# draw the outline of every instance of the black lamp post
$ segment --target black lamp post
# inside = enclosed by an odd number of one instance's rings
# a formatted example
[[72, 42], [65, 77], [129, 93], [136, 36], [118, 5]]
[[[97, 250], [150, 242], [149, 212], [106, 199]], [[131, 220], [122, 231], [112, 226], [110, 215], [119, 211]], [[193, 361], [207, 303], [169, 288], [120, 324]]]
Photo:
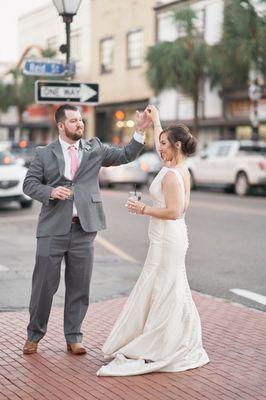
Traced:
[[252, 128], [252, 140], [256, 140], [256, 142], [259, 138], [259, 134], [258, 129], [259, 129], [258, 108], [258, 102], [260, 99], [262, 95], [262, 91], [257, 78], [255, 78], [251, 83], [249, 87], [249, 97], [253, 105], [253, 112], [251, 120]]
[[81, 0], [53, 0], [53, 2], [59, 14], [63, 17], [63, 21], [66, 25], [66, 44], [64, 44], [60, 46], [60, 50], [62, 53], [66, 53], [66, 63], [68, 66], [70, 59], [70, 25], [73, 21], [73, 17], [77, 12], [81, 2]]

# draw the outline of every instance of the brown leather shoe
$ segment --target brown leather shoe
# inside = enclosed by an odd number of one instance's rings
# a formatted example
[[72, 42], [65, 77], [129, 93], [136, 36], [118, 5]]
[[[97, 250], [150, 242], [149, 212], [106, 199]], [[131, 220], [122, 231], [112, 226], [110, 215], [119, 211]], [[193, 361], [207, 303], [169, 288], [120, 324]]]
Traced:
[[23, 354], [28, 354], [26, 355], [37, 353], [38, 342], [34, 342], [26, 340], [26, 341], [23, 348]]
[[77, 355], [86, 354], [87, 352], [85, 347], [80, 343], [67, 343], [67, 350], [71, 352], [73, 353], [71, 354]]

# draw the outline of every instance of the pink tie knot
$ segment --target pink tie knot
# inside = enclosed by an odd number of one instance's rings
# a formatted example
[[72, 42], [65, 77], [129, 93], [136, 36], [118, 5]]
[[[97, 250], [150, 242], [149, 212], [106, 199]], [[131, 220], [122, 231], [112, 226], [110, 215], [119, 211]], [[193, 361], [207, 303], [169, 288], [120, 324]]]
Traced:
[[75, 176], [76, 172], [78, 168], [78, 162], [77, 151], [74, 145], [70, 145], [68, 148], [69, 152], [70, 150], [71, 166], [71, 177], [72, 181]]

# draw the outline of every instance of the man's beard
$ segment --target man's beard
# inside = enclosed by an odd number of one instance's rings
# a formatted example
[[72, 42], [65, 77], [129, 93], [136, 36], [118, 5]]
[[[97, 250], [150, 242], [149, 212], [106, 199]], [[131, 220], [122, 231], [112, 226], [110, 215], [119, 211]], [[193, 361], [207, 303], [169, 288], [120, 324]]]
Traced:
[[65, 135], [70, 139], [74, 141], [77, 141], [82, 138], [84, 131], [81, 127], [81, 133], [79, 132], [73, 132], [69, 130], [68, 129], [65, 125]]

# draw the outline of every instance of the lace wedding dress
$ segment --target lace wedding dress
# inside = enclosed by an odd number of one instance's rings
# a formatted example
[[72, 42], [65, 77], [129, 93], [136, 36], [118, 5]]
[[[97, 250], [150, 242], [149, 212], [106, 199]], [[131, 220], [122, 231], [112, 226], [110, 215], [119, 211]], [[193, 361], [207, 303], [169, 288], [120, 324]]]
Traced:
[[[185, 263], [185, 257], [188, 246], [187, 229], [183, 213], [178, 220], [163, 220], [151, 217], [149, 228], [149, 236], [150, 244], [146, 260], [141, 274], [125, 304], [109, 336], [103, 346], [103, 352], [106, 358], [114, 358], [110, 363], [101, 367], [97, 372], [97, 376], [121, 376], [136, 375], [154, 372], [173, 372], [182, 371], [202, 366], [210, 361], [202, 345], [200, 318], [192, 297], [186, 274]], [[178, 169], [163, 167], [150, 186], [150, 193], [155, 207], [165, 207], [165, 203], [162, 188], [162, 179], [169, 170], [174, 172], [180, 188], [180, 207], [184, 211], [185, 203], [185, 190], [183, 178]]]

